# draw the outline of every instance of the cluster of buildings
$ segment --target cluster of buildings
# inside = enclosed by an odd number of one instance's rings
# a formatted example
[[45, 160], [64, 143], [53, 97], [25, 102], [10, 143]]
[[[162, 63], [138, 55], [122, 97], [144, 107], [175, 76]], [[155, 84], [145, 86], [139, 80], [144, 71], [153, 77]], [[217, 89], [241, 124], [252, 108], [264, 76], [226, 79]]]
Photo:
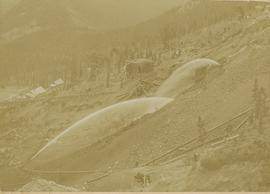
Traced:
[[52, 92], [57, 90], [64, 85], [65, 81], [60, 78], [59, 78], [51, 84], [50, 85], [49, 87], [45, 89], [44, 87], [40, 86], [29, 91], [30, 90], [25, 91], [18, 95], [10, 97], [8, 100], [12, 100], [10, 101], [16, 100], [29, 99], [33, 99], [42, 95], [48, 94]]

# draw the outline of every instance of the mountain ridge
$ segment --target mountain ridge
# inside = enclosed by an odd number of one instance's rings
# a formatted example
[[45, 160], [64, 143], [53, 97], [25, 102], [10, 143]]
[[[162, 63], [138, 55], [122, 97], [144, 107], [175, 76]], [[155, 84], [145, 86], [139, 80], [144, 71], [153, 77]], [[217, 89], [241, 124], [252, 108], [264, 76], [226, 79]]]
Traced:
[[[42, 1], [43, 7], [46, 3], [48, 5], [44, 6], [48, 8], [54, 12], [52, 16], [57, 16], [57, 14], [61, 15], [63, 11], [62, 9], [69, 9], [73, 12], [77, 12], [80, 18], [83, 18], [84, 22], [87, 21], [89, 26], [100, 29], [112, 29], [124, 27], [131, 26], [135, 24], [140, 23], [150, 18], [155, 17], [160, 14], [169, 9], [182, 3], [182, 0], [169, 0], [165, 2], [161, 0], [145, 0], [147, 1], [140, 0], [135, 2], [132, 0], [117, 0], [113, 1], [101, 0], [81, 0], [77, 1], [65, 0], [59, 0], [55, 1], [45, 0], [47, 1]], [[35, 18], [42, 13], [37, 12], [38, 2], [40, 1], [31, 1], [20, 0], [13, 5], [5, 15], [3, 19], [4, 23], [7, 18], [9, 20], [8, 24], [13, 22], [8, 18], [14, 18], [13, 21], [17, 21], [17, 23], [24, 23], [18, 14], [23, 7], [24, 11], [30, 12], [31, 18]], [[48, 15], [44, 9], [45, 8], [38, 8], [38, 9], [43, 10], [42, 14]], [[32, 9], [35, 8], [36, 12]], [[4, 2], [6, 0], [0, 0]], [[59, 4], [63, 4], [60, 7]]]

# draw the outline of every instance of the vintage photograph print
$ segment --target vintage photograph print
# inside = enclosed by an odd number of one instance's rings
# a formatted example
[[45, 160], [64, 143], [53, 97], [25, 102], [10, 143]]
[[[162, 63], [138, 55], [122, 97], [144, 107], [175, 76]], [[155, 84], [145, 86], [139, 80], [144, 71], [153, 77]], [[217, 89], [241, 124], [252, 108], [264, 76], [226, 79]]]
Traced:
[[45, 192], [50, 194], [58, 192], [270, 192], [270, 1], [266, 0], [0, 0], [0, 193], [9, 193]]

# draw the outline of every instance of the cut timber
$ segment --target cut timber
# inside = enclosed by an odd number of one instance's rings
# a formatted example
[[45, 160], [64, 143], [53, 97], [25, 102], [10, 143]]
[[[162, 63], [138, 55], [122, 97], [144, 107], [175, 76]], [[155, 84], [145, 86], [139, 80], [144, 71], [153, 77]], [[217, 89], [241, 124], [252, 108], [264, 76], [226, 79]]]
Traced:
[[86, 171], [88, 170], [82, 171], [50, 171], [36, 170], [32, 170], [23, 168], [22, 170], [30, 173], [39, 174], [102, 174], [108, 172], [106, 171]]
[[[188, 145], [189, 145], [194, 142], [198, 141], [199, 139], [208, 137], [210, 134], [211, 133], [216, 130], [228, 123], [248, 113], [252, 110], [252, 108], [248, 108], [247, 110], [242, 112], [233, 118], [229, 120], [222, 123], [208, 131], [208, 132], [205, 136], [201, 136], [193, 139], [181, 145], [176, 147], [169, 151], [150, 161], [143, 164], [143, 166], [147, 166], [161, 159], [178, 150], [181, 148], [183, 148]], [[242, 127], [247, 121], [249, 117], [248, 117], [234, 130], [236, 130]], [[225, 135], [224, 137], [226, 137]], [[185, 151], [184, 153], [186, 153]]]
[[241, 135], [237, 134], [239, 135], [236, 135], [232, 137], [227, 138], [225, 137], [226, 138], [221, 141], [211, 144], [211, 146], [217, 146], [221, 144], [226, 143], [229, 141], [231, 141], [239, 137]]

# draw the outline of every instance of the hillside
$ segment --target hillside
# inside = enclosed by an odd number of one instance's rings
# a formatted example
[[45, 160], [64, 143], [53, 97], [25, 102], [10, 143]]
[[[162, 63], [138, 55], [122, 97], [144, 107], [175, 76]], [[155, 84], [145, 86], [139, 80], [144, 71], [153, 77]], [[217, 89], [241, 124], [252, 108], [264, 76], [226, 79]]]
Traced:
[[[112, 47], [107, 45], [112, 40], [116, 39], [110, 29], [115, 28], [131, 26], [160, 14], [178, 4], [179, 0], [162, 1], [150, 0], [137, 2], [130, 0], [126, 1], [118, 0], [116, 4], [114, 1], [105, 1], [87, 0], [73, 1], [65, 0], [53, 1], [51, 0], [43, 1], [22, 0], [1, 17], [0, 42], [0, 56], [2, 63], [0, 67], [1, 71], [1, 82], [10, 85], [10, 82], [15, 82], [23, 86], [36, 85], [46, 85], [48, 80], [58, 79], [50, 72], [58, 72], [55, 74], [63, 74], [64, 69], [68, 69], [70, 65], [75, 69], [79, 69], [82, 62], [85, 64], [89, 63], [89, 55], [94, 55], [96, 51], [104, 55], [109, 55], [108, 52]], [[25, 80], [32, 76], [30, 74], [34, 74], [35, 79]], [[127, 13], [128, 17], [122, 17], [122, 13]], [[21, 69], [16, 72], [15, 69]], [[64, 74], [70, 74], [65, 71]], [[106, 48], [104, 49], [104, 43]]]
[[[165, 3], [161, 0], [141, 0], [137, 1], [127, 0], [116, 0], [112, 1], [102, 0], [80, 0], [76, 1], [64, 0], [66, 1], [60, 0], [58, 2], [63, 1], [65, 5], [70, 7], [78, 12], [84, 16], [88, 21], [90, 25], [96, 28], [108, 29], [113, 28], [125, 27], [133, 25], [144, 21], [150, 18], [155, 17], [160, 14], [169, 9], [182, 3], [184, 0], [169, 0]], [[31, 1], [17, 0], [1, 0], [0, 2], [2, 14], [6, 13], [11, 9], [15, 7], [19, 4], [24, 4], [21, 2], [27, 2], [27, 4], [30, 4], [35, 7], [35, 2], [34, 5]], [[51, 2], [53, 6], [57, 6], [57, 2], [53, 2]], [[123, 17], [121, 16], [126, 13], [128, 13], [128, 17]], [[18, 13], [14, 16], [16, 17]]]
[[[146, 32], [158, 38], [161, 32], [166, 34], [165, 38], [146, 42], [140, 41], [133, 47], [139, 51], [133, 55], [140, 56], [149, 48], [153, 53], [148, 57], [154, 60], [156, 55], [161, 57], [156, 59], [155, 71], [147, 75], [123, 80], [124, 73], [117, 71], [117, 63], [113, 67], [109, 78], [107, 69], [102, 69], [95, 79], [82, 79], [71, 86], [62, 88], [55, 92], [31, 99], [2, 102], [0, 106], [0, 127], [2, 135], [0, 136], [1, 160], [0, 171], [7, 176], [0, 177], [1, 189], [8, 191], [31, 186], [32, 178], [38, 176], [57, 184], [75, 188], [81, 191], [157, 191], [161, 192], [176, 191], [269, 191], [269, 134], [269, 115], [264, 118], [263, 127], [259, 128], [249, 119], [254, 107], [254, 87], [256, 79], [259, 86], [264, 88], [267, 98], [270, 94], [269, 86], [270, 58], [269, 54], [270, 36], [270, 8], [269, 4], [236, 2], [192, 1], [196, 3], [180, 8], [176, 8], [161, 16], [132, 28], [138, 32], [132, 41], [140, 39]], [[45, 165], [36, 167], [31, 159], [47, 143], [70, 126], [84, 117], [99, 110], [128, 99], [154, 95], [159, 86], [179, 67], [197, 58], [210, 58], [223, 65], [225, 71], [211, 80], [175, 97], [174, 101], [155, 113], [147, 115], [135, 121], [130, 125], [86, 148]], [[132, 34], [129, 29], [120, 30], [120, 43], [127, 41]], [[202, 139], [198, 126], [198, 118], [203, 118], [207, 135]], [[174, 33], [160, 31], [160, 27], [168, 26]], [[113, 40], [109, 41], [116, 48], [121, 47]], [[136, 87], [146, 90], [140, 94]], [[175, 57], [175, 52], [180, 50], [181, 54]], [[232, 126], [232, 131], [228, 132], [228, 126]], [[148, 182], [141, 182], [148, 177]], [[218, 8], [223, 4], [223, 10]], [[176, 28], [182, 24], [183, 28]]]
[[[202, 116], [205, 120], [208, 129], [211, 129], [241, 113], [247, 109], [250, 105], [254, 80], [258, 78], [260, 83], [266, 88], [269, 88], [269, 80], [268, 76], [269, 68], [268, 64], [269, 58], [266, 53], [269, 48], [265, 45], [263, 40], [259, 41], [254, 45], [250, 45], [242, 52], [238, 53], [245, 45], [241, 45], [241, 41], [246, 42], [249, 38], [257, 40], [266, 36], [269, 42], [268, 29], [264, 35], [255, 32], [246, 37], [237, 36], [231, 39], [230, 43], [226, 42], [224, 46], [215, 47], [209, 50], [211, 58], [217, 59], [220, 57], [233, 56], [226, 63], [226, 73], [214, 82], [208, 85], [206, 89], [197, 93], [184, 95], [175, 100], [175, 102], [153, 117], [147, 118], [141, 121], [127, 132], [111, 142], [102, 151], [96, 152], [94, 147], [90, 156], [98, 161], [107, 161], [102, 164], [100, 162], [87, 164], [88, 169], [95, 165], [94, 169], [98, 168], [105, 169], [116, 161], [118, 161], [118, 165], [115, 173], [102, 181], [98, 181], [95, 189], [95, 183], [89, 185], [88, 189], [99, 190], [105, 187], [104, 192], [112, 189], [125, 191], [136, 188], [127, 186], [137, 172], [149, 174], [153, 177], [153, 184], [146, 188], [146, 191], [256, 191], [265, 191], [269, 189], [266, 185], [260, 186], [260, 171], [263, 166], [257, 165], [260, 160], [261, 154], [248, 153], [250, 157], [244, 158], [248, 146], [256, 152], [256, 146], [252, 142], [258, 138], [254, 128], [245, 125], [241, 130], [243, 130], [244, 135], [237, 130], [233, 136], [239, 134], [241, 137], [231, 142], [225, 143], [220, 145], [203, 147], [185, 155], [171, 164], [163, 166], [157, 166], [146, 168], [122, 171], [125, 177], [129, 177], [128, 181], [122, 184], [121, 173], [118, 173], [117, 168], [129, 168], [136, 165], [134, 161], [143, 164], [194, 138], [198, 136], [196, 122], [198, 117]], [[181, 164], [187, 160], [192, 160], [193, 154], [197, 152], [210, 159], [208, 171], [208, 166], [189, 171], [189, 165]], [[263, 138], [258, 140], [264, 142], [269, 141], [269, 133], [267, 132]], [[219, 165], [216, 169], [211, 169], [215, 162]], [[248, 176], [253, 177], [249, 182], [244, 181]], [[87, 157], [80, 161], [93, 161]], [[231, 45], [237, 45], [235, 49], [231, 50]], [[222, 156], [219, 152], [228, 154], [228, 156]], [[238, 157], [238, 155], [244, 159], [233, 159]], [[237, 148], [242, 152], [237, 154]], [[234, 146], [236, 150], [230, 151]], [[112, 151], [117, 149], [117, 153]], [[222, 134], [222, 128], [219, 133]], [[168, 187], [164, 186], [169, 183]], [[165, 161], [169, 159], [165, 157]]]
[[[109, 178], [97, 182], [97, 186], [95, 190], [95, 183], [89, 185], [90, 190], [99, 191], [97, 190], [109, 191], [112, 189], [124, 191], [135, 188], [126, 187], [128, 183], [115, 182], [121, 174], [117, 169], [131, 168], [135, 166], [135, 160], [142, 164], [157, 157], [178, 145], [182, 144], [199, 135], [196, 129], [196, 120], [200, 115], [204, 118], [207, 124], [207, 128], [210, 129], [232, 118], [245, 110], [251, 105], [254, 80], [257, 78], [260, 84], [266, 88], [268, 87], [270, 81], [268, 77], [269, 68], [268, 64], [269, 58], [267, 54], [269, 38], [269, 19], [266, 18], [261, 20], [256, 17], [254, 18], [255, 23], [249, 21], [241, 25], [229, 22], [212, 26], [211, 29], [219, 29], [224, 26], [231, 27], [235, 34], [234, 36], [224, 34], [224, 40], [215, 41], [216, 44], [203, 47], [199, 46], [198, 34], [194, 34], [186, 37], [200, 49], [196, 55], [189, 51], [190, 56], [184, 56], [191, 59], [203, 56], [218, 60], [226, 58], [225, 66], [226, 73], [208, 85], [206, 89], [180, 96], [170, 105], [155, 115], [144, 118], [131, 127], [124, 133], [107, 141], [107, 143], [88, 148], [86, 155], [84, 150], [73, 157], [69, 157], [66, 168], [63, 164], [62, 160], [58, 162], [64, 170], [97, 170], [102, 171], [110, 167], [114, 169], [115, 173]], [[205, 191], [216, 191], [216, 189], [224, 190], [216, 185], [220, 183], [216, 183], [214, 178], [211, 184], [204, 188], [200, 185], [187, 186], [187, 190], [195, 189], [195, 191], [201, 191], [202, 187]], [[246, 176], [243, 171], [249, 171], [248, 168], [252, 168], [254, 164], [251, 161], [255, 159], [252, 155], [246, 162], [250, 165], [243, 169], [238, 176]], [[131, 180], [135, 172], [147, 170], [147, 169], [135, 169], [131, 171], [127, 170], [127, 176], [125, 170], [122, 172]], [[242, 137], [235, 142], [236, 147], [246, 143], [246, 139]], [[81, 182], [92, 179], [93, 175], [81, 179], [80, 180], [81, 176], [77, 176]], [[47, 170], [59, 169], [55, 162], [53, 166], [50, 164]], [[170, 191], [178, 191], [186, 188], [178, 188], [172, 187]], [[236, 34], [239, 29], [245, 31], [244, 36], [240, 33]], [[258, 26], [261, 26], [262, 32], [255, 31]], [[236, 161], [233, 165], [241, 165], [241, 161]], [[228, 149], [225, 144], [218, 149]], [[149, 187], [155, 191], [159, 191], [160, 187], [156, 188]], [[240, 187], [246, 189], [244, 181]], [[245, 126], [242, 130], [248, 130], [249, 126]], [[117, 183], [119, 187], [109, 187]], [[163, 170], [156, 166], [156, 171]], [[197, 176], [192, 170], [192, 177]], [[75, 158], [74, 163], [70, 158]], [[207, 151], [207, 149], [202, 148], [203, 151]], [[251, 42], [249, 43], [246, 47], [246, 42]], [[243, 95], [243, 99], [238, 97]], [[266, 141], [269, 136], [265, 136]], [[229, 175], [235, 177], [233, 173]], [[189, 48], [188, 43], [185, 47]], [[106, 183], [108, 187], [104, 186]]]
[[5, 34], [10, 32], [16, 29], [27, 28], [38, 28], [42, 31], [48, 28], [50, 29], [53, 28], [63, 29], [66, 28], [74, 28], [76, 29], [82, 27], [88, 27], [87, 21], [73, 8], [67, 3], [69, 2], [64, 0], [54, 1], [49, 0], [45, 1], [37, 0], [38, 1], [21, 0], [20, 2], [4, 15], [2, 19], [2, 23], [1, 32]]
[[[61, 0], [56, 3], [53, 1], [34, 1], [34, 3], [26, 0], [21, 2], [8, 13], [1, 29], [6, 33], [2, 33], [1, 59], [6, 67], [0, 67], [2, 73], [1, 78], [4, 84], [8, 84], [11, 80], [23, 86], [36, 85], [48, 85], [48, 80], [57, 79], [58, 74], [71, 74], [63, 71], [71, 66], [75, 69], [85, 72], [87, 67], [82, 67], [81, 63], [85, 64], [94, 63], [99, 63], [99, 66], [104, 67], [104, 61], [95, 62], [88, 56], [99, 54], [101, 58], [108, 57], [110, 50], [119, 45], [120, 49], [129, 52], [137, 47], [147, 47], [155, 52], [157, 44], [162, 44], [166, 47], [175, 47], [173, 39], [211, 24], [219, 22], [225, 18], [240, 17], [245, 14], [254, 10], [254, 3], [242, 4], [237, 3], [194, 1], [182, 2], [182, 5], [157, 17], [132, 27], [102, 33], [96, 29], [96, 25], [89, 23], [89, 17], [84, 16], [86, 11], [81, 11], [81, 8], [72, 1]], [[117, 11], [122, 4], [116, 4], [120, 6], [111, 10]], [[101, 18], [97, 16], [93, 12], [93, 18]], [[144, 9], [149, 10], [150, 3]], [[200, 18], [204, 18], [203, 22], [198, 22]], [[30, 80], [24, 78], [35, 77]], [[100, 24], [106, 24], [100, 20]], [[212, 10], [210, 15], [208, 9]], [[13, 71], [16, 69], [21, 69], [18, 71]], [[131, 13], [128, 15], [135, 15]], [[73, 76], [78, 79], [76, 75]]]
[[43, 33], [47, 31], [55, 33], [59, 31], [65, 34], [67, 30], [77, 31], [82, 29], [86, 30], [92, 27], [86, 22], [88, 22], [80, 13], [68, 4], [65, 0], [53, 1], [48, 0], [44, 1], [37, 0], [37, 1], [26, 0], [22, 0], [7, 12], [1, 19], [1, 35], [3, 39], [9, 41], [16, 40], [28, 35], [32, 35], [38, 33]]
[[0, 0], [0, 16], [4, 15], [4, 14], [14, 7], [20, 0]]

